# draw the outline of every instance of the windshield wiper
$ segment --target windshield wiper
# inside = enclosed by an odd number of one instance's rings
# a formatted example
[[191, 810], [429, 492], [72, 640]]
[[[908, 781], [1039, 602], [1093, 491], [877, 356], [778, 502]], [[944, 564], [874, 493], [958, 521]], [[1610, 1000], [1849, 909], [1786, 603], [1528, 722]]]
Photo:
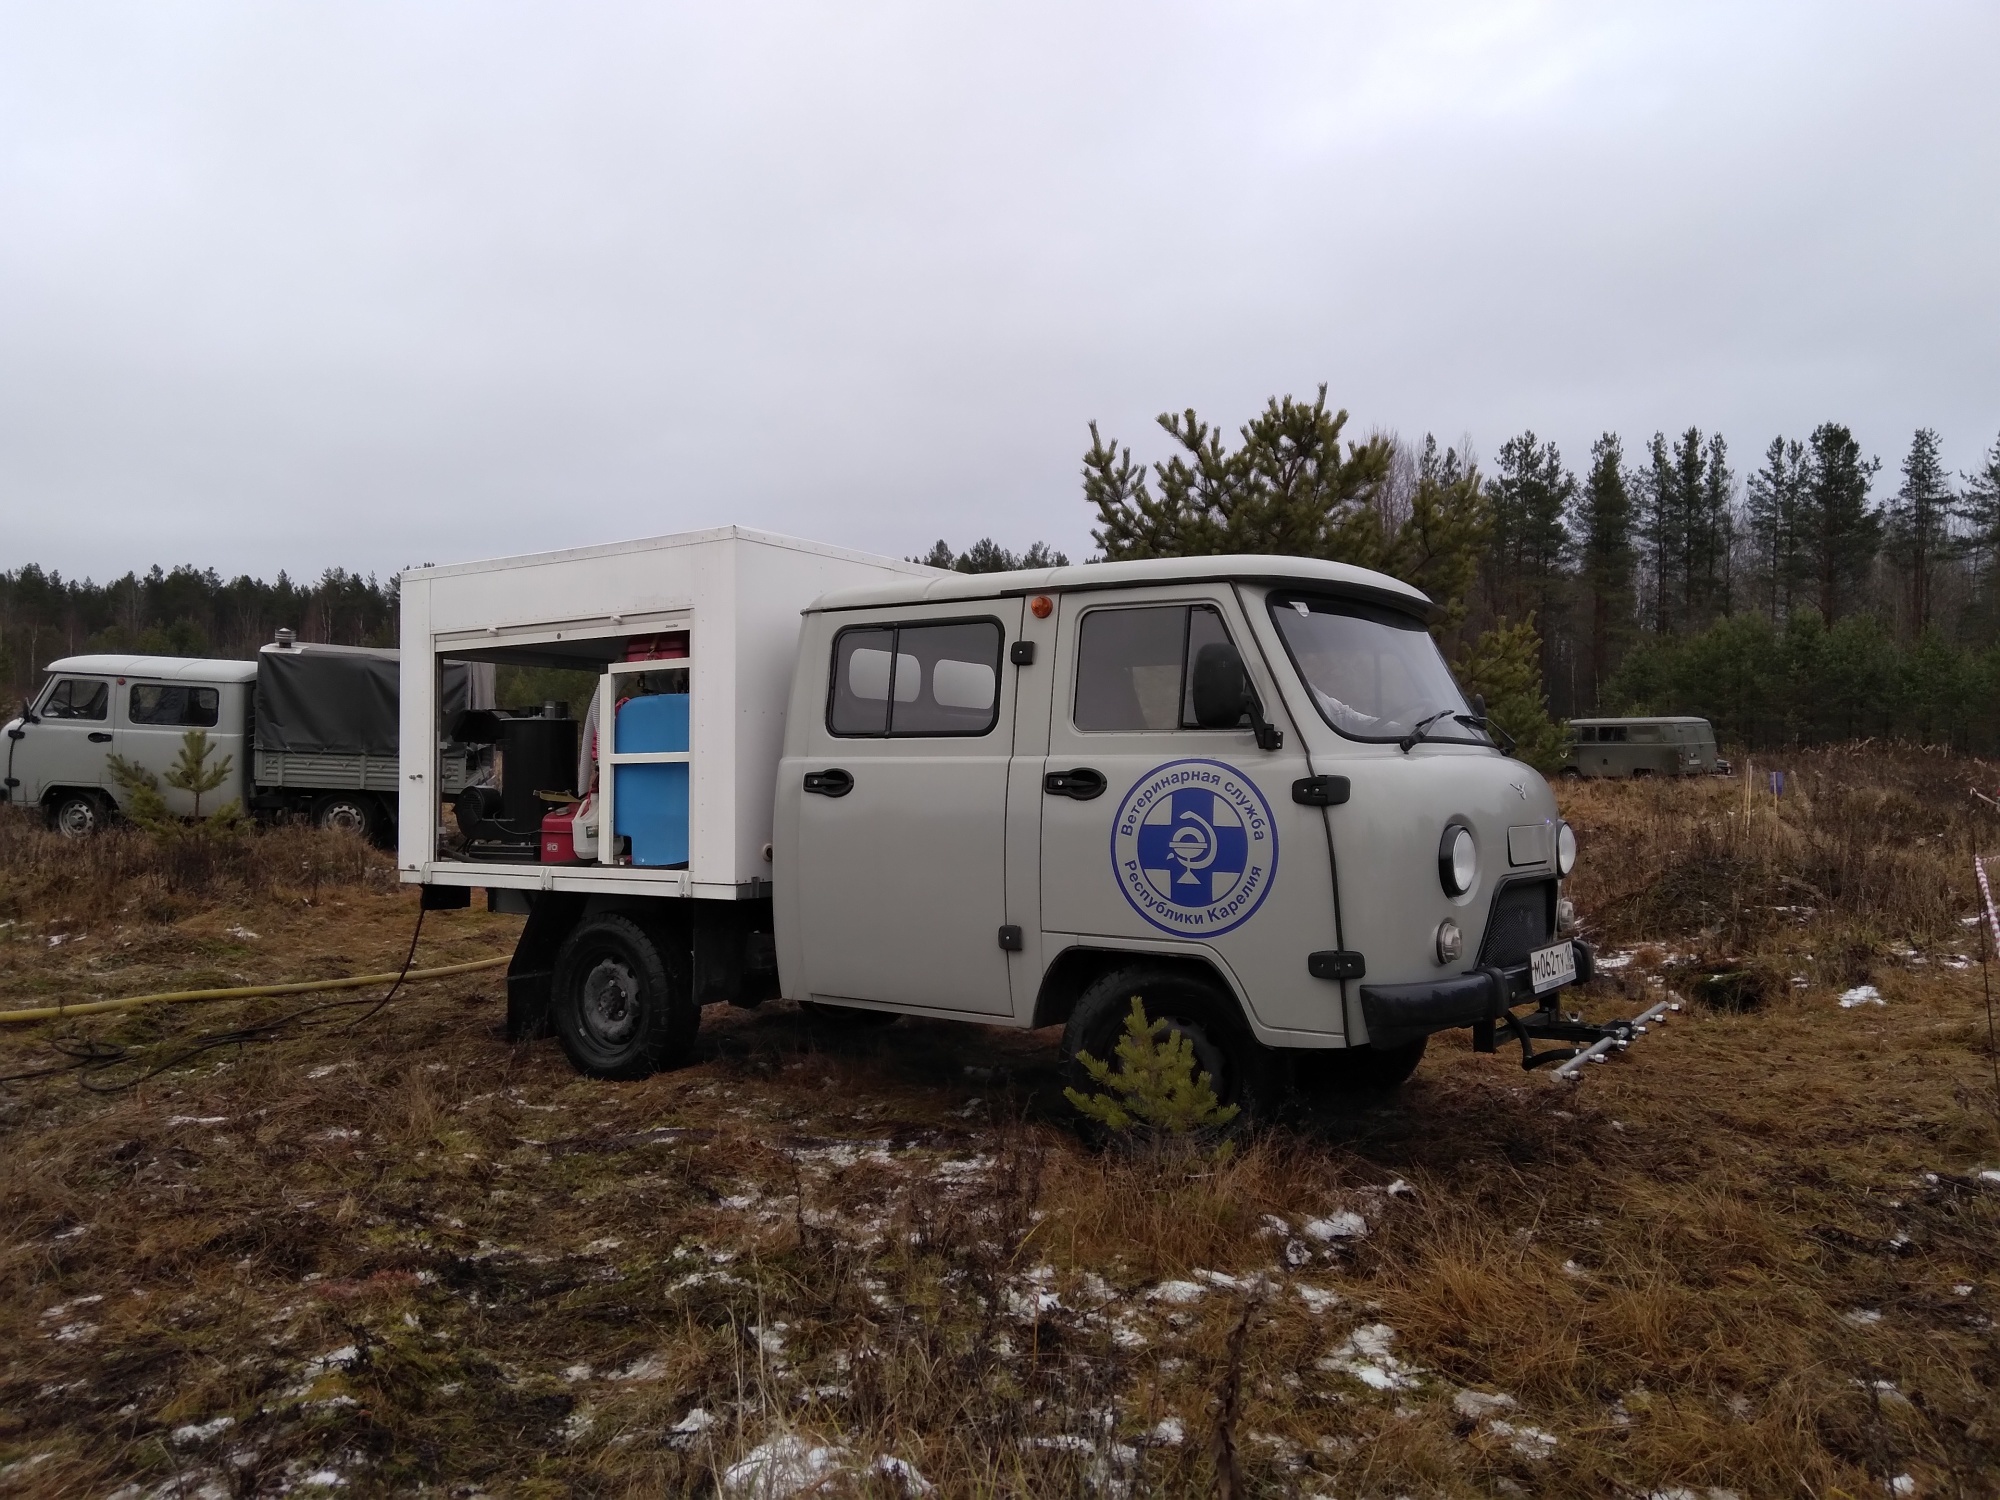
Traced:
[[1504, 745], [1499, 745], [1504, 754], [1511, 755], [1517, 746], [1516, 739], [1502, 727], [1483, 714], [1454, 713], [1455, 718], [1476, 728], [1492, 737], [1496, 742], [1505, 741]]
[[1449, 709], [1443, 709], [1421, 720], [1399, 741], [1400, 748], [1406, 754], [1417, 744], [1425, 739], [1431, 726], [1444, 719], [1456, 717], [1456, 711]]

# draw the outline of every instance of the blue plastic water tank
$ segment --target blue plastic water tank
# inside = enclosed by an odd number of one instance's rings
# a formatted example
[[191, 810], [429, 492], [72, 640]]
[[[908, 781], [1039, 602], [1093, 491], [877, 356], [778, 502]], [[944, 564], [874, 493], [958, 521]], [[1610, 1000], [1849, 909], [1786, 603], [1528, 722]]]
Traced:
[[[623, 765], [615, 767], [615, 834], [630, 838], [633, 864], [642, 866], [683, 867], [689, 859], [689, 766], [685, 764]], [[618, 752], [688, 751], [689, 747], [689, 696], [683, 693], [633, 697], [618, 708], [615, 747]]]

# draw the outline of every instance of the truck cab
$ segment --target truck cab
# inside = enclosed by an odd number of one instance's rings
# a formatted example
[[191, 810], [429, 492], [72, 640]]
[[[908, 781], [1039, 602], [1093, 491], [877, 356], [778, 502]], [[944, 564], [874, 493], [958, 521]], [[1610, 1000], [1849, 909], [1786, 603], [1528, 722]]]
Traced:
[[1345, 1051], [1386, 1081], [1413, 1066], [1430, 1031], [1500, 1019], [1501, 1003], [1575, 977], [1575, 948], [1559, 939], [1560, 883], [1575, 846], [1540, 775], [1503, 755], [1454, 682], [1428, 632], [1429, 601], [1396, 580], [1335, 564], [1244, 557], [1104, 565], [866, 589], [820, 600], [806, 613], [776, 794], [776, 932], [785, 992], [812, 1003], [971, 1019], [1013, 1026], [1071, 1025], [1075, 1046], [1106, 1057], [1132, 995], [1146, 984], [1177, 996], [1217, 1079], [1284, 1050]]
[[[69, 656], [50, 663], [42, 686], [21, 715], [6, 726], [7, 765], [5, 784], [9, 803], [40, 808], [54, 829], [74, 837], [90, 834], [121, 806], [124, 794], [108, 772], [113, 753], [159, 776], [175, 763], [188, 729], [202, 728], [215, 748], [214, 761], [231, 758], [232, 779], [208, 795], [205, 811], [248, 796], [248, 724], [256, 664], [236, 661], [107, 654]], [[169, 810], [185, 815], [195, 811], [192, 795], [162, 784]]]
[[[913, 1015], [1019, 1028], [1063, 1026], [1066, 1057], [1111, 1057], [1133, 999], [1188, 1040], [1225, 1103], [1264, 1100], [1307, 1067], [1362, 1086], [1400, 1084], [1437, 1031], [1468, 1027], [1479, 1050], [1518, 1041], [1525, 1066], [1574, 1057], [1536, 1041], [1602, 1042], [1606, 1034], [1556, 1010], [1560, 993], [1592, 972], [1560, 891], [1578, 852], [1548, 787], [1461, 694], [1429, 634], [1432, 606], [1418, 590], [1370, 570], [1292, 557], [1229, 557], [1110, 563], [969, 577], [733, 529], [405, 574], [404, 746], [433, 743], [434, 666], [448, 655], [600, 673], [580, 760], [502, 793], [550, 806], [539, 864], [446, 835], [426, 764], [405, 758], [400, 866], [433, 907], [463, 904], [483, 884], [494, 907], [528, 913], [509, 979], [509, 1031], [518, 1038], [554, 1030], [578, 1068], [607, 1077], [634, 1077], [687, 1056], [704, 1003], [786, 997], [824, 1020], [851, 1024]], [[639, 813], [643, 777], [668, 777], [666, 797]], [[674, 735], [642, 744], [627, 731], [658, 718]], [[651, 854], [645, 819], [673, 820]]]

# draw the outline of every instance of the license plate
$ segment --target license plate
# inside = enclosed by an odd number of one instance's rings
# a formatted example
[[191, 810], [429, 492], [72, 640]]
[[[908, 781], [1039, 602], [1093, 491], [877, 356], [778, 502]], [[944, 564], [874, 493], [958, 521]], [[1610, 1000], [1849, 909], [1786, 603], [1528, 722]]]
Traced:
[[1564, 941], [1533, 952], [1530, 956], [1530, 970], [1533, 992], [1539, 994], [1574, 981], [1576, 977], [1575, 955], [1572, 942]]

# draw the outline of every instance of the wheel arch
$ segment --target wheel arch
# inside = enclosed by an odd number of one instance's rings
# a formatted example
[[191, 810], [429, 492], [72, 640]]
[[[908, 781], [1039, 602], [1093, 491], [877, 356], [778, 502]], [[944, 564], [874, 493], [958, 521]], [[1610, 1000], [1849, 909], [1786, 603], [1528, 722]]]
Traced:
[[1120, 968], [1139, 967], [1174, 970], [1209, 983], [1236, 1006], [1246, 1027], [1254, 1032], [1254, 1024], [1240, 994], [1221, 967], [1205, 956], [1144, 950], [1103, 948], [1080, 944], [1064, 949], [1045, 971], [1038, 993], [1031, 1025], [1036, 1028], [1066, 1024], [1082, 994], [1101, 977]]

